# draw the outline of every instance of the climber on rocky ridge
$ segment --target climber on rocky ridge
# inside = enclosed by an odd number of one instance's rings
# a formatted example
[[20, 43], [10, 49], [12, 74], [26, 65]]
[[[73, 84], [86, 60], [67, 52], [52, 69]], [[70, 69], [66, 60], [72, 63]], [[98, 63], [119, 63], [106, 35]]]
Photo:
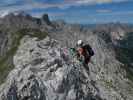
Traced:
[[83, 64], [85, 68], [89, 71], [88, 63], [89, 63], [91, 58], [94, 54], [94, 52], [89, 44], [83, 44], [85, 43], [81, 40], [78, 40], [76, 45], [77, 55], [78, 60], [82, 61]]

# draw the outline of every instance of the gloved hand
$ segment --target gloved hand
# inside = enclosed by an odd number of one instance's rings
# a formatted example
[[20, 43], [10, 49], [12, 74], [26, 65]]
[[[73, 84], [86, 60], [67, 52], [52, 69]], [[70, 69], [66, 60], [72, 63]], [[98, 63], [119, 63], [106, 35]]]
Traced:
[[84, 62], [84, 58], [85, 59], [83, 55], [80, 55], [78, 59], [80, 62]]

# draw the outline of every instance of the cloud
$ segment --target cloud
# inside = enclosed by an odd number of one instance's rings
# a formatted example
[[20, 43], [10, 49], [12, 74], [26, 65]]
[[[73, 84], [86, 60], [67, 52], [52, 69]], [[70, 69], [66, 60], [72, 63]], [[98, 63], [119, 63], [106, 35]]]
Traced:
[[7, 15], [8, 15], [9, 11], [0, 11], [0, 18], [2, 18]]
[[[7, 0], [10, 1], [10, 4], [6, 4], [5, 6], [0, 6], [0, 17], [4, 17], [6, 15], [11, 12], [22, 11], [29, 12], [29, 11], [33, 13], [30, 13], [34, 16], [39, 17], [43, 14], [45, 13], [43, 12], [32, 12], [32, 10], [39, 9], [45, 9], [43, 10], [50, 8], [57, 8], [64, 9], [68, 6], [64, 4], [59, 4], [55, 3], [57, 4], [53, 3], [55, 4], [47, 3], [36, 2], [32, 0], [24, 0], [25, 2], [26, 3], [17, 5], [16, 3], [16, 5], [12, 4], [16, 2], [13, 2], [11, 3], [12, 0]], [[49, 16], [62, 16], [65, 14], [61, 13], [49, 13]]]
[[95, 11], [98, 13], [111, 13], [113, 11], [106, 9], [99, 9]]
[[102, 4], [113, 3], [114, 2], [115, 3], [129, 1], [127, 0], [65, 0], [65, 2], [70, 3], [74, 5], [85, 5], [98, 4]]
[[75, 3], [80, 4], [98, 4], [107, 3], [111, 3], [113, 1], [111, 0], [79, 0]]
[[6, 6], [10, 6], [14, 5], [18, 4], [17, 5], [25, 1], [21, 0], [0, 0], [0, 7]]
[[65, 8], [63, 9], [68, 8], [70, 8], [72, 6], [77, 6], [75, 7], [84, 6], [95, 5], [104, 4], [117, 3], [126, 2], [131, 0], [64, 0], [64, 4], [62, 4], [61, 8]]
[[[34, 9], [46, 9], [53, 8], [66, 9], [71, 7], [72, 6], [77, 6], [88, 5], [97, 4], [110, 3], [115, 2], [115, 3], [127, 1], [128, 0], [64, 0], [64, 2], [51, 3], [47, 2], [39, 2], [36, 0], [1, 0], [0, 3], [0, 15], [2, 15], [3, 17], [3, 15], [8, 13], [9, 12], [20, 11], [18, 10], [28, 11]], [[109, 10], [105, 10], [101, 9], [102, 10], [97, 10], [97, 12], [102, 13], [106, 13], [110, 12]], [[40, 1], [42, 0], [38, 0]]]
[[9, 6], [0, 7], [0, 11], [5, 11], [3, 10], [7, 11], [7, 10], [11, 12], [21, 10], [28, 11], [26, 10], [39, 9], [43, 9], [54, 8], [55, 7], [60, 8], [64, 6], [60, 4], [53, 4], [43, 3], [39, 3], [35, 2], [37, 3], [31, 3], [27, 4], [29, 3], [23, 5], [19, 5]]
[[128, 10], [120, 11], [121, 10], [115, 11], [107, 9], [98, 9], [97, 11], [96, 9], [97, 15], [105, 15], [114, 16], [118, 16], [116, 15], [120, 16], [120, 17], [133, 15], [133, 11], [132, 10]]
[[[64, 14], [66, 13], [62, 13], [56, 12], [57, 13], [51, 12], [47, 12], [47, 14], [51, 17], [58, 17], [66, 15]], [[41, 12], [35, 13], [34, 12], [30, 14], [35, 17], [39, 17], [43, 15], [44, 13], [45, 12]]]
[[116, 2], [123, 2], [128, 0], [64, 0], [64, 2], [51, 3], [47, 2], [39, 2], [36, 0], [1, 0], [0, 3], [0, 10], [5, 10], [3, 9], [7, 10], [11, 8], [11, 12], [13, 9], [13, 11], [18, 9], [18, 10], [22, 9], [20, 10], [27, 10], [35, 8], [41, 8], [45, 9], [50, 8], [54, 8], [54, 7], [62, 9], [66, 9], [72, 6], [79, 6], [84, 5], [99, 4], [107, 3]]
[[118, 11], [120, 12], [115, 12], [107, 13], [107, 15], [118, 16], [122, 16], [120, 17], [127, 16], [133, 16], [133, 11]]

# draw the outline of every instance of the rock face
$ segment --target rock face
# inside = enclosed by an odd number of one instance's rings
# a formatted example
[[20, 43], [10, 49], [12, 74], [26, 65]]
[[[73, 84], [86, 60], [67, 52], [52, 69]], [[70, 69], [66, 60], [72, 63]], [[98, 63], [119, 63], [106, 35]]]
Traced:
[[[38, 37], [43, 38], [46, 32], [47, 35], [47, 30], [52, 27], [47, 24], [47, 22], [49, 19], [47, 15], [47, 19], [43, 18], [43, 20], [41, 19], [36, 18], [31, 16], [30, 15], [23, 12], [16, 12], [14, 13], [10, 13], [5, 16], [6, 17], [0, 18], [0, 85], [5, 79], [5, 78], [13, 67], [15, 67], [12, 65], [13, 59], [12, 61], [13, 56], [15, 53], [19, 44], [20, 39], [27, 33], [30, 35], [34, 36], [34, 35]], [[26, 31], [28, 32], [25, 32]]]
[[1, 94], [1, 99], [5, 100], [12, 97], [21, 100], [48, 100], [46, 99], [55, 100], [80, 100], [81, 97], [83, 99], [96, 98], [99, 100], [101, 99], [98, 95], [98, 90], [96, 90], [94, 86], [90, 83], [88, 83], [89, 81], [86, 76], [82, 73], [78, 69], [80, 67], [78, 64], [76, 65], [71, 62], [72, 59], [68, 56], [64, 56], [63, 49], [61, 51], [61, 48], [57, 42], [48, 38], [42, 41], [37, 41], [36, 38], [31, 39], [27, 37], [22, 40], [22, 45], [19, 49], [17, 53], [14, 57], [14, 63], [16, 67], [15, 68], [9, 75], [7, 82], [1, 89], [2, 93]]
[[[94, 29], [82, 28], [78, 25], [69, 25], [62, 21], [56, 22], [50, 22], [48, 15], [44, 14], [43, 18], [34, 18], [31, 16], [24, 13], [7, 14], [4, 18], [0, 19], [0, 56], [3, 57], [0, 61], [0, 76], [3, 75], [3, 79], [8, 70], [2, 72], [4, 68], [14, 65], [14, 69], [10, 72], [7, 78], [4, 83], [0, 87], [0, 100], [132, 100], [133, 96], [133, 85], [131, 80], [129, 80], [128, 74], [123, 67], [125, 63], [132, 65], [132, 56], [124, 59], [128, 61], [124, 63], [118, 60], [113, 46], [127, 47], [123, 49], [125, 49], [133, 48], [132, 43], [132, 33], [130, 33], [128, 37], [125, 32], [132, 32], [132, 28], [131, 29], [125, 25], [114, 25], [112, 24], [99, 26]], [[74, 47], [75, 43], [79, 39], [83, 39], [87, 43], [91, 44], [95, 54], [92, 58], [88, 66], [89, 70], [88, 72], [82, 64], [75, 57], [70, 50], [70, 47]], [[49, 31], [49, 37], [42, 40], [42, 32]], [[18, 29], [22, 29], [24, 34], [22, 37], [20, 33], [16, 33]], [[119, 57], [123, 60], [124, 57], [120, 53]], [[130, 54], [129, 52], [128, 55], [132, 55], [132, 49]], [[26, 29], [27, 30], [32, 30], [27, 33]], [[40, 35], [36, 33], [41, 32]], [[21, 40], [21, 43], [18, 42]], [[8, 56], [5, 55], [8, 54]]]
[[0, 30], [1, 28], [1, 27], [5, 29], [5, 28], [10, 29], [13, 31], [20, 29], [27, 28], [32, 28], [44, 30], [44, 29], [46, 30], [52, 28], [50, 27], [51, 23], [47, 14], [45, 14], [41, 17], [43, 18], [37, 18], [33, 17], [30, 15], [24, 12], [19, 12], [17, 13], [10, 13], [4, 17], [0, 19]]
[[50, 25], [51, 23], [49, 19], [48, 14], [44, 14], [42, 17], [42, 19], [45, 23], [46, 22], [47, 25]]
[[15, 100], [132, 100], [133, 96], [133, 89], [130, 84], [130, 82], [125, 76], [124, 70], [120, 69], [121, 64], [115, 59], [112, 52], [110, 52], [103, 40], [98, 37], [94, 35], [89, 37], [90, 42], [93, 41], [92, 46], [95, 52], [95, 56], [92, 59], [91, 63], [88, 65], [90, 69], [89, 74], [85, 69], [80, 62], [77, 61], [71, 54], [68, 48], [60, 46], [59, 42], [48, 37], [42, 40], [38, 40], [37, 38], [33, 38], [26, 36], [22, 39], [18, 50], [14, 57], [14, 63], [15, 67], [10, 73], [7, 78], [6, 82], [0, 87], [0, 96], [1, 100], [11, 100], [12, 97]]

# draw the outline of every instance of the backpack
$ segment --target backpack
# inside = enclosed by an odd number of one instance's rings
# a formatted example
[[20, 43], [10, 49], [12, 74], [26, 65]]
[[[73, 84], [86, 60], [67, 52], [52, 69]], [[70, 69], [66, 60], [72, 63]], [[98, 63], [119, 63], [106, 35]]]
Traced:
[[86, 45], [82, 47], [84, 48], [82, 49], [86, 50], [86, 54], [90, 56], [94, 56], [94, 52], [90, 45]]

